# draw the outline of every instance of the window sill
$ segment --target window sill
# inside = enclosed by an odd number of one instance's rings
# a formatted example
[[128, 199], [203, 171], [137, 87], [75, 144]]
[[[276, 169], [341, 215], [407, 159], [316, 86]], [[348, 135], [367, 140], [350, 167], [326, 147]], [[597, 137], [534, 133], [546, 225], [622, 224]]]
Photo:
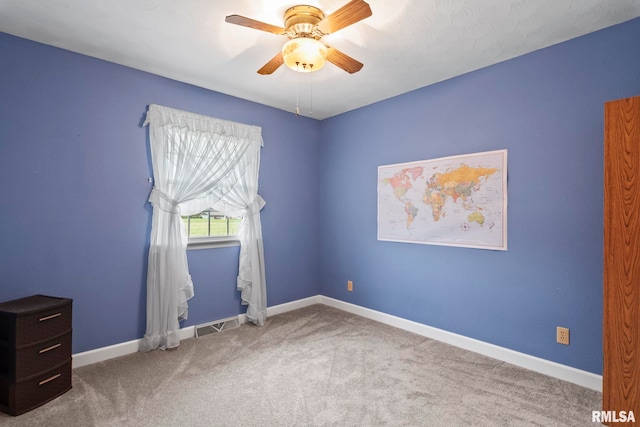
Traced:
[[187, 250], [195, 250], [226, 247], [240, 246], [240, 241], [235, 237], [212, 237], [210, 238], [191, 238], [188, 243]]

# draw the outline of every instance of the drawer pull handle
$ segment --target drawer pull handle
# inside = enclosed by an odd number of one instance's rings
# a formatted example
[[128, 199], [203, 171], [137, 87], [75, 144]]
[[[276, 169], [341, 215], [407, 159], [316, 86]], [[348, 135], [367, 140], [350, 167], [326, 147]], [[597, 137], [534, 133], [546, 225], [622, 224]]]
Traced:
[[47, 383], [56, 379], [62, 375], [60, 374], [56, 374], [49, 378], [41, 381], [37, 384], [39, 385], [43, 385]]
[[61, 346], [61, 343], [60, 343], [53, 345], [49, 347], [39, 350], [39, 354], [45, 353], [49, 351], [53, 350]]
[[40, 322], [48, 320], [61, 316], [61, 313], [57, 313], [52, 315], [44, 317], [43, 317], [39, 319]]

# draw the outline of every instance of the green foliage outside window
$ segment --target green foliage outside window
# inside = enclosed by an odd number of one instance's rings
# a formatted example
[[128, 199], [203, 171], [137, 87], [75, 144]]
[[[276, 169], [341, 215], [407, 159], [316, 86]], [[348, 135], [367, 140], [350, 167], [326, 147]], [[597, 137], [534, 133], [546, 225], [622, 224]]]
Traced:
[[234, 236], [238, 234], [239, 227], [243, 217], [227, 217], [216, 211], [208, 210], [198, 214], [187, 217], [182, 217], [188, 231], [189, 238], [216, 237]]

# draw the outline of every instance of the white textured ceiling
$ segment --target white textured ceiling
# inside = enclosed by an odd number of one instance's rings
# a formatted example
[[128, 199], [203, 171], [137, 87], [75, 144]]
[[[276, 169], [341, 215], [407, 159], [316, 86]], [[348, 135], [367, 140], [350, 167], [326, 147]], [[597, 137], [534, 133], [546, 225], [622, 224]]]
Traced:
[[225, 15], [237, 14], [282, 27], [282, 15], [288, 7], [298, 4], [313, 4], [329, 14], [345, 4], [347, 0], [233, 0], [0, 0], [0, 31], [149, 72], [288, 111], [294, 111], [298, 95], [302, 115], [323, 119], [607, 27], [640, 16], [640, 0], [368, 0], [373, 13], [371, 17], [323, 38], [325, 42], [365, 64], [361, 71], [351, 75], [329, 63], [316, 73], [300, 75], [282, 66], [273, 75], [261, 76], [255, 72], [279, 51], [287, 37], [226, 23]]

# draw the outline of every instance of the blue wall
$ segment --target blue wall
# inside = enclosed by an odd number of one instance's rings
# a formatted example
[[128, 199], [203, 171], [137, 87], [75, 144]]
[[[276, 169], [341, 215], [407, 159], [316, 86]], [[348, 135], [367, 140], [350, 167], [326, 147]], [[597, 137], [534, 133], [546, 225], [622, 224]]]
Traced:
[[[152, 213], [147, 199], [152, 185], [146, 181], [151, 174], [147, 128], [141, 127], [148, 104], [153, 103], [262, 127], [265, 144], [261, 155], [260, 193], [267, 202], [262, 214], [269, 306], [318, 294], [319, 243], [316, 227], [318, 220], [318, 156], [319, 122], [292, 114], [117, 65], [0, 33], [0, 228], [0, 301], [41, 293], [74, 298], [74, 353], [140, 338], [145, 331], [147, 251]], [[244, 312], [235, 289], [239, 247], [189, 251], [188, 256], [196, 294], [190, 302], [190, 315], [184, 326], [206, 322]]]
[[[320, 122], [95, 59], [0, 33], [0, 207], [0, 301], [40, 293], [74, 298], [74, 353], [142, 337], [145, 327], [145, 279], [151, 212], [148, 202], [150, 166], [146, 128], [140, 127], [148, 104], [154, 103], [263, 127], [261, 193], [267, 202], [263, 215], [269, 306], [319, 293], [595, 373], [602, 373], [602, 168], [603, 102], [640, 94], [640, 18], [626, 23]], [[504, 148], [509, 149], [509, 250], [504, 252], [376, 241], [376, 178], [379, 165]], [[238, 247], [188, 252], [196, 290], [185, 326], [242, 313], [235, 287]], [[571, 347], [555, 344], [555, 326], [571, 327]], [[354, 292], [346, 292], [346, 280], [354, 280]]]
[[[323, 121], [320, 163], [321, 294], [596, 373], [602, 373], [603, 143], [603, 102], [640, 94], [640, 19], [619, 25]], [[376, 241], [377, 166], [504, 148], [508, 149], [508, 252], [386, 242]], [[571, 346], [563, 346], [555, 343], [555, 326], [571, 328]], [[354, 292], [346, 292], [346, 280], [354, 281]]]

